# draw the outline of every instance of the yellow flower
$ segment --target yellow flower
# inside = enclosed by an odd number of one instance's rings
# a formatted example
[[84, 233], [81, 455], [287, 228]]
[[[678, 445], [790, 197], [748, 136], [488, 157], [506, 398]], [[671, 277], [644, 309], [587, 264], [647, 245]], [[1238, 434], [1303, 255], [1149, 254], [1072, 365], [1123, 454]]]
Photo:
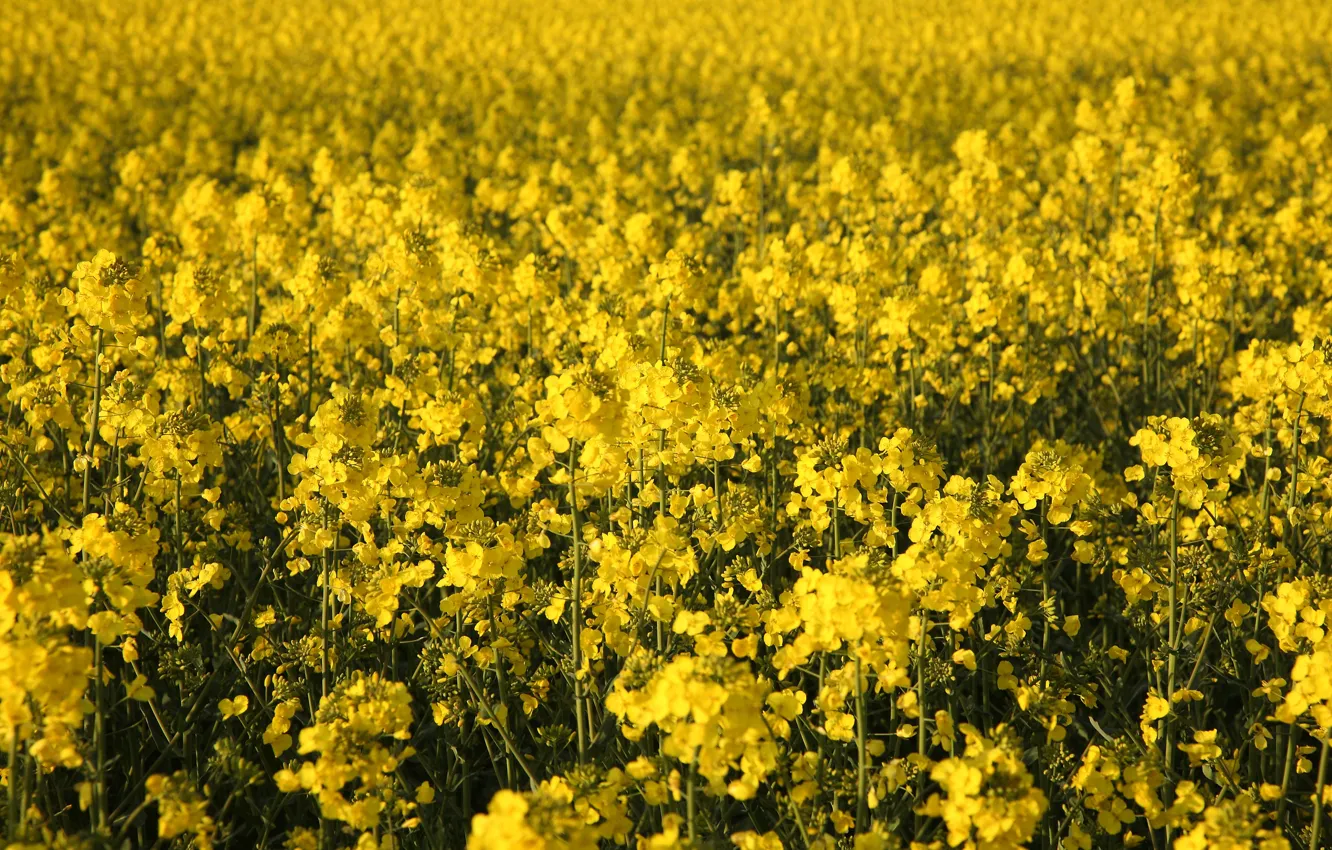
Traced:
[[239, 716], [245, 713], [249, 706], [249, 698], [243, 694], [231, 699], [223, 699], [219, 702], [218, 706], [224, 720]]
[[146, 289], [138, 278], [138, 273], [132, 266], [109, 251], [101, 250], [89, 261], [79, 263], [71, 278], [72, 288], [66, 291], [63, 302], [92, 328], [108, 331], [123, 339], [126, 334], [133, 334], [136, 322], [146, 315]]

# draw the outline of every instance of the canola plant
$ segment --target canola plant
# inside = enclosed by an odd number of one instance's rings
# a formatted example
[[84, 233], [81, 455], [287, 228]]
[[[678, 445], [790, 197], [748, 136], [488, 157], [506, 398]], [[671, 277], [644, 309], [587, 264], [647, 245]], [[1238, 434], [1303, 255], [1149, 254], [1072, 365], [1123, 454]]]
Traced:
[[493, 0], [11, 0], [0, 9], [0, 748], [7, 847], [574, 850], [1313, 849], [1327, 847], [1332, 716], [1332, 437], [1332, 6], [1305, 0], [957, 0]]

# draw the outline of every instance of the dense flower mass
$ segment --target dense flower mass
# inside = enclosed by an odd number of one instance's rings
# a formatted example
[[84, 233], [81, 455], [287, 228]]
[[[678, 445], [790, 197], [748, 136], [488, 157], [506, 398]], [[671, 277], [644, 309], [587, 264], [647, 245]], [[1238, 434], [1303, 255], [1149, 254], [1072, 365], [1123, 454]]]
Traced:
[[1332, 464], [1332, 6], [1310, 0], [957, 0], [672, 0], [496, 0], [10, 0], [0, 4], [0, 779], [4, 847], [577, 850], [1309, 849], [1332, 846]]

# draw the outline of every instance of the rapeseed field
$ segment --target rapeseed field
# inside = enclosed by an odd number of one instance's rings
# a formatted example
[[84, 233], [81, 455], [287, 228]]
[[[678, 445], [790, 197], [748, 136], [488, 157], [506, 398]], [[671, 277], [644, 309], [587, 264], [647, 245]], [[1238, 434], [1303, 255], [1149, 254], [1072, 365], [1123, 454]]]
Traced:
[[1332, 6], [1306, 0], [956, 0], [173, 0], [7, 0], [0, 10], [0, 729], [6, 846], [68, 848], [588, 850], [1016, 850], [1314, 850], [1328, 846], [1332, 583]]

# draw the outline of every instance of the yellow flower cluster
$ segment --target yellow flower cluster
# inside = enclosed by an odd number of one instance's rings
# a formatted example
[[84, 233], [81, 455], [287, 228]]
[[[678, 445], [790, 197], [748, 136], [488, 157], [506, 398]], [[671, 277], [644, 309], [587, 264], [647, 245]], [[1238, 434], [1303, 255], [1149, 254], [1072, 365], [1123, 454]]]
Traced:
[[[324, 817], [349, 823], [354, 829], [369, 830], [378, 826], [386, 806], [394, 801], [393, 784], [389, 779], [403, 760], [413, 754], [410, 747], [384, 745], [380, 738], [402, 741], [411, 738], [412, 715], [409, 692], [402, 683], [384, 681], [379, 676], [357, 673], [321, 700], [313, 725], [301, 730], [298, 751], [302, 754], [319, 753], [317, 760], [303, 762], [296, 771], [284, 768], [273, 778], [280, 792], [303, 790], [315, 795]], [[350, 799], [343, 789], [354, 781], [355, 787]]]
[[[661, 754], [685, 763], [708, 783], [710, 794], [727, 794], [739, 800], [750, 800], [769, 773], [776, 768], [777, 749], [763, 711], [772, 686], [755, 678], [746, 665], [733, 659], [685, 656], [670, 661], [637, 689], [631, 687], [632, 682], [619, 681], [607, 700], [607, 709], [623, 720], [622, 733], [631, 740], [640, 740], [650, 725], [662, 730]], [[631, 656], [627, 672], [651, 661]], [[743, 772], [741, 776], [728, 782], [728, 774], [734, 770]]]
[[932, 766], [931, 779], [939, 784], [942, 794], [931, 794], [923, 806], [924, 813], [942, 818], [947, 828], [947, 843], [950, 847], [1003, 849], [1025, 846], [1035, 832], [1048, 803], [1041, 790], [1033, 786], [1032, 778], [1018, 754], [1002, 741], [1003, 729], [995, 731], [1002, 739], [998, 742], [981, 734], [974, 727], [964, 724], [961, 729], [966, 739], [964, 756], [945, 759]]
[[[89, 626], [88, 597], [81, 574], [62, 542], [52, 534], [18, 536], [0, 534], [0, 714], [4, 720], [0, 735], [13, 753], [22, 741], [32, 741], [31, 750], [35, 758], [52, 765], [76, 767], [84, 760], [75, 736], [84, 719], [83, 699], [92, 652], [74, 637]], [[10, 794], [17, 783], [11, 762]]]

